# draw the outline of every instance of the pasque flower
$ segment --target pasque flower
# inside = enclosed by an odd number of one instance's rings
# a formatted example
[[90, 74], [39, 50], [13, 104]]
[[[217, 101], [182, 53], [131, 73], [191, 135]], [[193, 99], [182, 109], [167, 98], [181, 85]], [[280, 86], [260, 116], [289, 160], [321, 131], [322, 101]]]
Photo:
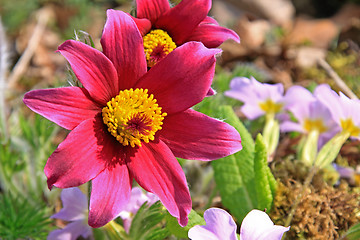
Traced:
[[82, 193], [80, 189], [76, 188], [68, 188], [61, 191], [61, 197], [63, 208], [59, 212], [51, 216], [51, 218], [55, 218], [70, 222], [62, 229], [58, 229], [51, 232], [50, 233], [47, 238], [49, 240], [75, 240], [81, 236], [85, 238], [92, 236], [92, 228], [88, 225], [87, 221], [88, 207], [88, 201], [86, 196]]
[[131, 17], [124, 13], [108, 9], [106, 22], [101, 41], [103, 53], [78, 41], [69, 40], [59, 46], [58, 51], [66, 58], [83, 87], [65, 87], [52, 89], [34, 90], [25, 94], [24, 102], [29, 108], [61, 126], [71, 131], [65, 139], [48, 159], [44, 170], [47, 177], [48, 187], [67, 188], [77, 186], [92, 180], [92, 187], [89, 211], [89, 225], [93, 227], [102, 226], [117, 216], [129, 200], [132, 180], [135, 179], [142, 188], [157, 195], [163, 204], [182, 226], [186, 225], [191, 207], [191, 200], [184, 173], [175, 157], [208, 161], [224, 157], [241, 149], [241, 140], [238, 132], [231, 126], [190, 109], [194, 105], [202, 101], [208, 91], [214, 74], [215, 56], [221, 50], [205, 48], [200, 42], [190, 42], [179, 47], [172, 52], [162, 61], [148, 71], [144, 51], [142, 37]]
[[[237, 226], [231, 215], [224, 210], [217, 208], [210, 208], [204, 212], [204, 217], [206, 224], [205, 226], [196, 225], [189, 230], [188, 235], [191, 240], [237, 240], [236, 231]], [[270, 218], [265, 212], [257, 210], [251, 210], [243, 220], [240, 230], [240, 240], [280, 240], [285, 232], [289, 230], [289, 227], [285, 227], [277, 225], [274, 225]]]
[[176, 48], [189, 41], [199, 41], [209, 48], [214, 48], [218, 46], [228, 39], [232, 39], [238, 42], [240, 41], [238, 35], [232, 30], [219, 26], [218, 22], [207, 15], [211, 7], [211, 0], [183, 0], [177, 5], [171, 8], [168, 0], [136, 0], [136, 9], [137, 17], [134, 19], [144, 39], [144, 44], [148, 66], [152, 67], [159, 61]]

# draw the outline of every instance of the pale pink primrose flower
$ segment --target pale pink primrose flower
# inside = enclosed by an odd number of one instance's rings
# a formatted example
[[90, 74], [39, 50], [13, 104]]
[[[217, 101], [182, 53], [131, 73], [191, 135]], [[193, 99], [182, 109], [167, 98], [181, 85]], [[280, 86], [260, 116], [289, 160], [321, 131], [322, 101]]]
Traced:
[[312, 131], [318, 131], [319, 135], [319, 147], [320, 147], [335, 135], [340, 130], [332, 119], [330, 109], [320, 101], [309, 91], [303, 87], [299, 86], [294, 86], [289, 88], [285, 95], [284, 99], [285, 109], [289, 111], [293, 114], [297, 121], [298, 122], [294, 122], [289, 119], [281, 123], [280, 126], [281, 131], [286, 132], [290, 132], [292, 131], [304, 133], [309, 133]]
[[50, 233], [47, 238], [49, 240], [75, 240], [79, 237], [87, 238], [92, 237], [92, 228], [88, 224], [88, 202], [87, 198], [81, 191], [81, 190], [75, 187], [76, 188], [69, 188], [62, 190], [61, 194], [61, 198], [63, 207], [59, 212], [51, 216], [51, 218], [55, 218], [70, 222], [62, 229], [58, 229], [51, 232]]
[[145, 195], [142, 190], [142, 189], [138, 187], [134, 187], [131, 191], [131, 194], [129, 202], [126, 205], [123, 211], [120, 212], [119, 217], [122, 218], [123, 222], [123, 226], [127, 233], [129, 231], [133, 217], [144, 203], [147, 202], [148, 205], [151, 205], [160, 199], [157, 196], [149, 192], [148, 191]]
[[247, 118], [251, 120], [255, 119], [263, 115], [272, 114], [270, 115], [275, 115], [281, 112], [283, 108], [283, 102], [282, 104], [284, 90], [282, 84], [270, 84], [262, 83], [258, 82], [255, 78], [251, 77], [250, 79], [243, 77], [236, 77], [231, 81], [230, 86], [230, 90], [225, 92], [225, 95], [243, 102], [244, 104], [241, 109]]
[[277, 225], [274, 225], [270, 218], [265, 212], [258, 210], [254, 209], [247, 214], [242, 223], [240, 230], [240, 240], [281, 240], [284, 233], [290, 229], [290, 227], [286, 227]]
[[331, 89], [329, 85], [323, 84], [317, 87], [314, 94], [322, 103], [328, 107], [334, 120], [342, 130], [343, 132], [347, 132], [351, 137], [356, 139], [360, 139], [360, 101], [358, 100], [350, 99], [340, 92], [339, 95]]
[[[229, 214], [224, 210], [216, 208], [207, 209], [204, 214], [206, 225], [203, 226], [197, 225], [193, 227], [189, 230], [188, 235], [191, 240], [237, 240], [236, 231], [236, 225], [230, 214]], [[273, 223], [266, 213], [258, 210], [253, 210], [247, 214], [242, 223], [240, 231], [240, 240], [280, 240], [284, 232], [288, 231], [290, 227], [286, 227], [275, 225]]]
[[236, 224], [232, 218], [230, 214], [228, 214], [225, 210], [217, 208], [210, 208], [204, 212], [204, 218], [207, 225], [201, 226], [202, 225], [197, 225], [191, 228], [188, 233], [188, 237], [192, 240], [237, 240], [236, 233]]

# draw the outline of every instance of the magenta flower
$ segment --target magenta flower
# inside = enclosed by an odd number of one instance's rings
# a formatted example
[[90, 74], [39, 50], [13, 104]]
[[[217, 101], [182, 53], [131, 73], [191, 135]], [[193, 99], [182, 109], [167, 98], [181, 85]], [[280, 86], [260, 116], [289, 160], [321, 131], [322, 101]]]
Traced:
[[243, 220], [240, 230], [240, 240], [281, 240], [284, 233], [290, 229], [290, 227], [285, 227], [274, 224], [266, 213], [262, 211], [253, 209], [255, 210], [250, 211]]
[[59, 212], [51, 216], [51, 218], [56, 218], [64, 220], [69, 222], [65, 228], [55, 230], [50, 233], [47, 238], [49, 240], [75, 240], [79, 237], [88, 238], [92, 235], [92, 228], [88, 225], [87, 221], [88, 207], [88, 201], [86, 196], [77, 188], [70, 188], [62, 190], [61, 194], [61, 198], [63, 207]]
[[144, 39], [144, 44], [148, 66], [152, 67], [160, 60], [176, 48], [190, 41], [195, 41], [202, 42], [207, 48], [213, 48], [217, 47], [228, 39], [232, 39], [240, 43], [238, 35], [232, 30], [219, 26], [217, 22], [213, 18], [206, 16], [211, 8], [211, 0], [183, 0], [177, 5], [171, 8], [168, 0], [136, 0], [136, 4], [137, 18], [133, 18], [135, 21]]
[[191, 228], [188, 233], [188, 237], [192, 240], [237, 240], [236, 231], [236, 224], [233, 219], [231, 215], [226, 212], [225, 210], [217, 208], [210, 208], [204, 212], [204, 218], [207, 225], [201, 226], [202, 225], [197, 225]]
[[144, 203], [147, 202], [148, 206], [153, 204], [157, 201], [159, 200], [157, 196], [149, 192], [145, 194], [143, 192], [139, 187], [134, 187], [133, 189], [132, 187], [130, 199], [129, 201], [121, 212], [120, 211], [119, 217], [122, 218], [124, 224], [124, 228], [128, 233], [130, 228], [133, 217]]
[[309, 133], [312, 131], [317, 131], [319, 135], [319, 147], [320, 147], [336, 134], [339, 130], [336, 124], [332, 118], [329, 108], [320, 101], [309, 91], [303, 87], [299, 86], [294, 86], [289, 88], [285, 95], [284, 99], [285, 109], [289, 111], [293, 114], [297, 121], [295, 122], [288, 120], [281, 123], [280, 128], [282, 131], [287, 132], [294, 131], [304, 133]]
[[181, 226], [186, 226], [191, 208], [191, 198], [184, 173], [175, 157], [208, 161], [227, 156], [241, 149], [241, 142], [239, 134], [234, 128], [227, 124], [190, 109], [194, 105], [202, 101], [208, 91], [214, 74], [215, 60], [214, 55], [221, 51], [216, 49], [207, 49], [201, 43], [193, 42], [182, 45], [172, 52], [162, 61], [148, 71], [145, 58], [142, 37], [131, 17], [119, 11], [109, 10], [101, 41], [103, 53], [79, 41], [68, 40], [57, 49], [69, 62], [75, 74], [84, 87], [66, 87], [51, 89], [36, 90], [26, 93], [23, 101], [29, 108], [61, 126], [72, 131], [49, 158], [44, 170], [47, 177], [48, 187], [67, 188], [77, 186], [92, 180], [92, 188], [89, 211], [89, 226], [100, 227], [115, 218], [129, 201], [133, 178], [144, 189], [157, 195], [172, 216], [177, 217]]
[[323, 84], [317, 87], [314, 94], [322, 103], [328, 107], [334, 120], [342, 130], [342, 131], [347, 133], [353, 138], [360, 139], [360, 101], [358, 100], [350, 99], [340, 92], [339, 95], [331, 89], [329, 85]]
[[258, 82], [255, 78], [251, 77], [250, 79], [243, 77], [236, 77], [231, 81], [230, 86], [230, 90], [225, 92], [225, 95], [243, 102], [244, 104], [241, 109], [247, 118], [252, 120], [257, 118], [263, 115], [275, 115], [279, 113], [283, 110], [283, 102], [282, 104], [284, 90], [282, 84], [270, 84], [262, 83]]

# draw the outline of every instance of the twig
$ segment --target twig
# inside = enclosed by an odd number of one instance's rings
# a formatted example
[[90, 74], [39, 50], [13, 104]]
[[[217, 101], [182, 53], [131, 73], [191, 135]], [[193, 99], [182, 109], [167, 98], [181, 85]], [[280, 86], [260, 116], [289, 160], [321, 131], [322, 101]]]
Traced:
[[48, 21], [50, 17], [49, 9], [44, 8], [40, 10], [39, 11], [39, 15], [37, 24], [33, 33], [23, 54], [19, 60], [16, 64], [11, 73], [8, 80], [8, 87], [10, 88], [14, 88], [17, 82], [24, 73], [26, 70], [29, 63], [37, 48], [45, 30]]
[[309, 186], [312, 180], [318, 169], [316, 166], [313, 166], [310, 171], [303, 184], [302, 189], [300, 193], [295, 200], [293, 204], [290, 212], [286, 220], [285, 224], [286, 228], [288, 225], [289, 227], [292, 220], [296, 210], [306, 190]]
[[327, 73], [335, 82], [336, 84], [342, 91], [344, 93], [349, 97], [352, 99], [358, 99], [358, 98], [346, 84], [333, 69], [324, 59], [319, 58], [317, 62]]
[[7, 43], [5, 31], [2, 24], [1, 19], [0, 20], [0, 143], [5, 142], [7, 141], [8, 137], [8, 132], [6, 118], [5, 93], [6, 91], [6, 76], [8, 72], [9, 52], [8, 43]]

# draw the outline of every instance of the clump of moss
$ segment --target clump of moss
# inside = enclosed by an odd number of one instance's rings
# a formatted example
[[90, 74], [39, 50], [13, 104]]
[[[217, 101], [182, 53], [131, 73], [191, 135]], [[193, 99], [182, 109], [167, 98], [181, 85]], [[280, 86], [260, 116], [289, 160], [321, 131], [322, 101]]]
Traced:
[[351, 193], [351, 191], [346, 183], [342, 183], [336, 188], [323, 184], [320, 189], [311, 185], [303, 191], [303, 185], [299, 182], [289, 179], [278, 183], [278, 190], [274, 202], [274, 207], [270, 215], [274, 222], [279, 225], [284, 225], [288, 215], [290, 212], [293, 204], [298, 196], [303, 192], [291, 223], [290, 231], [286, 233], [286, 239], [336, 239], [352, 225], [360, 221], [360, 216], [356, 214], [360, 211], [358, 203], [360, 197], [360, 193]]

